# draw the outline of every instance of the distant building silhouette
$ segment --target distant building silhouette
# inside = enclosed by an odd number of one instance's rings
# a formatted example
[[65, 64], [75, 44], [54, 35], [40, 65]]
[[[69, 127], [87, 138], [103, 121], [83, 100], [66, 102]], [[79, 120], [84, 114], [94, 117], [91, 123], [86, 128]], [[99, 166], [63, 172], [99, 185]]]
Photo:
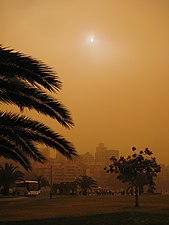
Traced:
[[109, 165], [110, 163], [110, 158], [113, 156], [119, 157], [119, 152], [120, 151], [116, 150], [107, 149], [107, 147], [105, 147], [104, 143], [100, 143], [96, 148], [95, 157], [89, 152], [82, 154], [77, 158], [72, 161], [66, 158], [58, 152], [56, 152], [56, 157], [52, 157], [51, 152], [47, 149], [42, 149], [43, 152], [48, 159], [48, 162], [44, 164], [37, 164], [33, 163], [34, 171], [34, 172], [38, 177], [38, 175], [42, 175], [48, 179], [49, 180], [50, 180], [51, 172], [51, 164], [52, 166], [52, 175], [53, 181], [54, 183], [67, 182], [71, 182], [75, 180], [77, 178], [83, 175], [91, 176], [92, 177], [98, 181], [106, 184], [106, 180], [110, 175], [105, 172], [104, 167]]
[[63, 161], [58, 161], [56, 157], [55, 159], [51, 158], [53, 159], [49, 159], [47, 163], [43, 164], [39, 164], [34, 168], [34, 172], [36, 175], [37, 176], [42, 175], [48, 179], [49, 180], [50, 180], [51, 174], [51, 165], [52, 167], [52, 177], [53, 183], [67, 182], [71, 182], [73, 181], [80, 176], [81, 176], [86, 174], [85, 169], [82, 165], [79, 160], [77, 160], [71, 161], [65, 158]]
[[95, 158], [95, 162], [97, 163], [101, 163], [102, 165], [106, 166], [110, 164], [110, 159], [112, 156], [116, 156], [114, 157], [119, 158], [119, 150], [115, 150], [107, 149], [108, 148], [104, 146], [104, 143], [100, 143], [96, 148]]
[[155, 182], [156, 182], [156, 188], [157, 192], [160, 192], [164, 194], [169, 194], [169, 165], [160, 164], [162, 165], [160, 165], [161, 167], [161, 171], [158, 175]]
[[108, 148], [104, 146], [104, 143], [100, 143], [96, 148], [95, 157], [95, 162], [99, 163], [103, 163], [104, 164], [105, 157], [105, 153], [107, 149]]
[[94, 157], [90, 152], [86, 152], [85, 154], [80, 155], [82, 162], [84, 165], [89, 166], [93, 164], [94, 162]]
[[[110, 150], [105, 147], [104, 143], [100, 143], [96, 148], [95, 157], [89, 152], [82, 154], [77, 158], [72, 161], [68, 159], [58, 152], [51, 152], [50, 148], [42, 147], [41, 151], [43, 155], [47, 158], [47, 162], [43, 164], [35, 162], [31, 160], [32, 165], [33, 169], [32, 173], [26, 173], [23, 168], [19, 166], [21, 170], [25, 173], [27, 178], [31, 179], [37, 176], [43, 175], [50, 183], [51, 175], [51, 165], [52, 167], [52, 177], [53, 183], [70, 182], [74, 181], [77, 178], [83, 175], [90, 176], [97, 180], [98, 185], [104, 187], [112, 185], [112, 174], [107, 174], [103, 167], [110, 165], [110, 158], [113, 156], [119, 157], [119, 150]], [[5, 163], [7, 159], [0, 158], [0, 163]], [[113, 181], [113, 185], [116, 183]], [[12, 161], [12, 163], [17, 164]]]

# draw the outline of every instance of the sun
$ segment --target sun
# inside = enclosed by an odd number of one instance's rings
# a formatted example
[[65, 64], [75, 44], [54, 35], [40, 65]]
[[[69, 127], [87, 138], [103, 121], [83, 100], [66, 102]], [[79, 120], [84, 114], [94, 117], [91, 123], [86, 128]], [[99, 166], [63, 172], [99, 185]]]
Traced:
[[92, 36], [90, 39], [91, 44], [93, 41], [94, 43], [94, 38]]
[[94, 35], [92, 35], [88, 37], [88, 43], [90, 44], [94, 44], [96, 41], [96, 39]]

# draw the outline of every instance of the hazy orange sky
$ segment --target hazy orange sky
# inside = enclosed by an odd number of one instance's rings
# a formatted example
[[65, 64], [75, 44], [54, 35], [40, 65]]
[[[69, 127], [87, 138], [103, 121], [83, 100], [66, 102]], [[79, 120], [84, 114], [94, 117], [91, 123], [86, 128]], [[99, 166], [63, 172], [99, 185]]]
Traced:
[[[60, 127], [57, 122], [34, 114], [34, 118], [40, 118], [53, 129], [73, 142], [78, 152], [83, 153], [87, 151], [94, 153], [98, 143], [103, 142], [109, 149], [119, 149], [122, 155], [130, 154], [131, 147], [135, 146], [141, 149], [148, 147], [153, 151], [159, 162], [169, 164], [169, 0], [163, 0], [42, 0], [0, 0], [0, 43], [42, 60], [57, 72], [63, 84], [63, 89], [57, 97], [66, 105], [71, 112], [76, 127], [68, 131]], [[96, 36], [93, 45], [87, 41], [90, 35]]]

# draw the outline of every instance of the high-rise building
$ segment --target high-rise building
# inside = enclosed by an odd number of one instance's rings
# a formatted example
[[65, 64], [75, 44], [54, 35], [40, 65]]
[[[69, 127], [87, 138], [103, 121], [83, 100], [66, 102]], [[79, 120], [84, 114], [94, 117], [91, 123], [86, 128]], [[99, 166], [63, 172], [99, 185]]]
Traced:
[[71, 182], [78, 178], [79, 177], [86, 174], [85, 172], [85, 168], [82, 165], [79, 160], [74, 160], [72, 161], [63, 157], [61, 161], [57, 161], [59, 160], [55, 158], [50, 158], [47, 163], [43, 164], [39, 164], [34, 167], [34, 175], [35, 173], [37, 177], [38, 176], [42, 175], [48, 179], [49, 182], [51, 178], [51, 168], [52, 170], [52, 177], [53, 183], [67, 182]]
[[83, 154], [80, 156], [83, 164], [86, 166], [89, 166], [94, 163], [94, 157], [91, 153], [87, 152], [84, 154]]
[[104, 163], [105, 153], [107, 149], [104, 145], [104, 143], [100, 143], [96, 148], [95, 157], [95, 162], [100, 163]]
[[108, 163], [110, 163], [110, 159], [112, 156], [116, 156], [114, 157], [119, 158], [119, 150], [115, 150], [107, 149], [108, 148], [104, 146], [104, 143], [100, 143], [96, 148], [95, 158], [95, 162], [97, 163], [101, 163], [102, 165], [107, 166]]

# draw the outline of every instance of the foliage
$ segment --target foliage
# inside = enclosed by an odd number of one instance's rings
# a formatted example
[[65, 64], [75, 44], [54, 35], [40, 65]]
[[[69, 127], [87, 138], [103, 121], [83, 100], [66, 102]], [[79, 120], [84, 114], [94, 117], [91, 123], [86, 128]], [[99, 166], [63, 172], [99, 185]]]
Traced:
[[[54, 71], [43, 63], [29, 56], [26, 56], [19, 52], [13, 50], [0, 47], [0, 102], [7, 104], [14, 104], [18, 106], [22, 113], [26, 107], [31, 110], [33, 109], [42, 114], [56, 120], [64, 127], [69, 128], [74, 125], [69, 112], [57, 99], [47, 94], [50, 92], [57, 94], [61, 87], [61, 83]], [[54, 132], [48, 127], [42, 123], [33, 120], [27, 117], [12, 113], [0, 111], [0, 156], [17, 161], [27, 170], [31, 170], [31, 165], [29, 159], [30, 158], [43, 163], [46, 160], [37, 147], [37, 143], [43, 144], [56, 150], [65, 156], [70, 159], [77, 155], [75, 148], [72, 144], [61, 136]]]
[[73, 182], [68, 182], [54, 183], [52, 187], [52, 190], [53, 194], [68, 195], [73, 195], [77, 194], [77, 185], [75, 181]]
[[19, 167], [12, 165], [14, 164], [11, 164], [5, 163], [4, 167], [2, 166], [0, 166], [0, 185], [4, 186], [3, 187], [3, 193], [4, 195], [8, 195], [9, 193], [9, 189], [14, 185], [17, 180], [23, 180], [24, 176], [24, 174], [19, 170], [16, 169]]
[[86, 176], [83, 176], [79, 177], [76, 181], [77, 185], [81, 188], [83, 195], [87, 195], [89, 189], [90, 191], [92, 188], [97, 187], [97, 183], [96, 182], [92, 177]]
[[156, 159], [155, 157], [152, 157], [152, 151], [151, 151], [147, 148], [143, 151], [138, 152], [140, 153], [136, 153], [136, 149], [134, 146], [132, 149], [133, 153], [132, 156], [128, 156], [127, 158], [122, 157], [122, 155], [118, 160], [114, 155], [111, 159], [112, 163], [107, 170], [107, 172], [116, 173], [118, 174], [117, 178], [123, 182], [128, 182], [129, 186], [135, 189], [135, 206], [137, 207], [139, 206], [139, 202], [138, 195], [139, 187], [142, 183], [142, 185], [147, 184], [154, 187], [155, 186], [154, 179], [160, 171], [160, 165], [157, 164]]
[[41, 175], [39, 176], [35, 176], [35, 177], [37, 180], [39, 184], [40, 189], [42, 187], [48, 187], [49, 185], [49, 181], [46, 179], [47, 178]]

